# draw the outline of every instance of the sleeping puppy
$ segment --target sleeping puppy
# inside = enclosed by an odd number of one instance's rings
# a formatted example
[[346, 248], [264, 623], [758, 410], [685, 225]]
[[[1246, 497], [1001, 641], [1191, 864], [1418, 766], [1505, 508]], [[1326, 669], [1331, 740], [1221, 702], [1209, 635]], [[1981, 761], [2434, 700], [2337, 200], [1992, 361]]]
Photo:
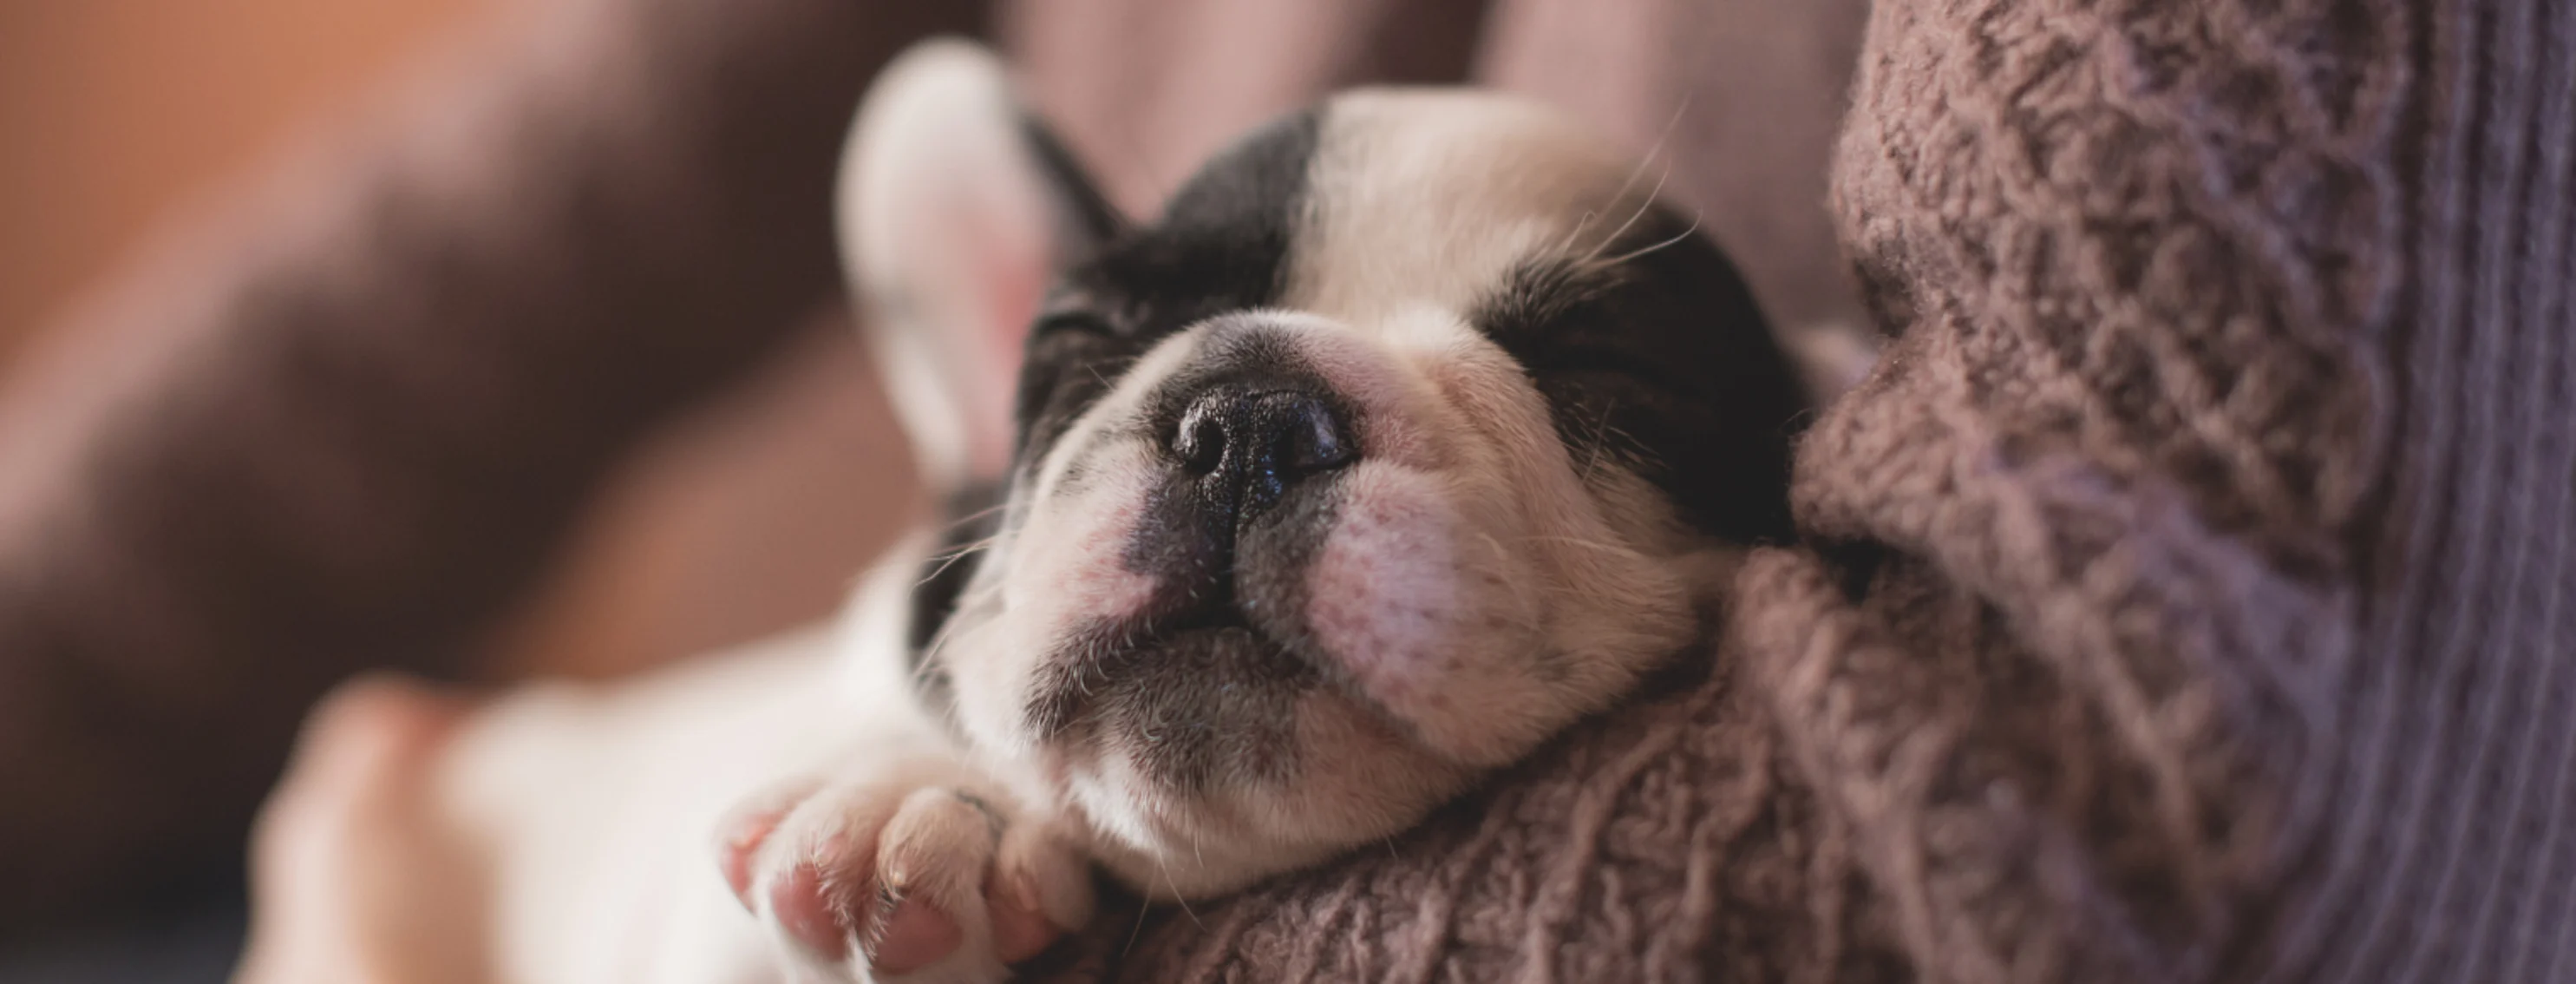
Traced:
[[1388, 837], [1582, 717], [1600, 711], [1710, 633], [1741, 547], [1787, 536], [1787, 441], [1800, 390], [1736, 272], [1692, 225], [1654, 203], [1646, 169], [1531, 104], [1465, 91], [1355, 91], [1259, 130], [1211, 161], [1149, 222], [1116, 215], [1040, 125], [1017, 110], [997, 61], [978, 48], [947, 41], [914, 49], [886, 72], [856, 121], [842, 185], [844, 247], [899, 408], [952, 515], [868, 580], [837, 627], [605, 692], [541, 690], [507, 700], [469, 727], [442, 767], [441, 806], [490, 859], [496, 972], [511, 980], [991, 980], [1089, 918], [1095, 869], [1157, 900], [1209, 896]]

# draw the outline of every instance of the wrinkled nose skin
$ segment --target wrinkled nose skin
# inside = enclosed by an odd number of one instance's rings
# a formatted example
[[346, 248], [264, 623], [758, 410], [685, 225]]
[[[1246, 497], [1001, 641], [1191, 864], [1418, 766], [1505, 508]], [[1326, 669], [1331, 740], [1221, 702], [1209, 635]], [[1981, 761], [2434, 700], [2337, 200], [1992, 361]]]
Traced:
[[1215, 384], [1190, 401], [1170, 436], [1168, 451], [1184, 472], [1201, 484], [1207, 504], [1228, 512], [1237, 526], [1273, 508], [1296, 484], [1344, 467], [1356, 460], [1359, 452], [1346, 415], [1328, 395], [1305, 385], [1254, 382]]

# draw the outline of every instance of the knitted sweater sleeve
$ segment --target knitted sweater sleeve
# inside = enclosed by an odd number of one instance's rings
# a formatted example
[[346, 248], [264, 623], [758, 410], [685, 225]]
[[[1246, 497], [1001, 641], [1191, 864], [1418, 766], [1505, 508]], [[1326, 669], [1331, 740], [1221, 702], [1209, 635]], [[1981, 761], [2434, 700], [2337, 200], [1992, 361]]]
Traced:
[[1748, 666], [1793, 758], [1850, 836], [1891, 933], [1927, 980], [2553, 979], [2568, 911], [2568, 858], [2554, 848], [2572, 792], [2562, 760], [2538, 751], [2576, 733], [2564, 667], [2571, 591], [2568, 307], [2576, 13], [2559, 4], [2500, 2], [2100, 4], [2073, 14], [2042, 4], [1880, 4], [1838, 165], [1837, 207], [1870, 304], [1897, 339], [1881, 371], [1809, 432], [1792, 495], [1816, 551], [1766, 555], [1744, 577]]

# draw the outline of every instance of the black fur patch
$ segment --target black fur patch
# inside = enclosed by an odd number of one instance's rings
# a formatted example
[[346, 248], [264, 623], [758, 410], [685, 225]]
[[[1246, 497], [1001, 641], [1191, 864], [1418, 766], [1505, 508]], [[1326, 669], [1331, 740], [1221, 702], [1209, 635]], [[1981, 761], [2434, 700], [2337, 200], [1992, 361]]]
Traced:
[[1713, 243], [1658, 205], [1639, 229], [1608, 248], [1609, 254], [1637, 253], [1609, 270], [1559, 260], [1525, 265], [1474, 313], [1475, 324], [1525, 368], [1544, 399], [1579, 472], [1604, 459], [1630, 468], [1670, 495], [1683, 518], [1699, 529], [1738, 543], [1785, 542], [1793, 536], [1787, 494], [1791, 439], [1806, 405], [1794, 372], [1737, 271]]
[[1003, 489], [990, 483], [972, 486], [950, 496], [941, 513], [946, 524], [938, 548], [925, 563], [924, 573], [912, 592], [906, 639], [910, 677], [925, 706], [943, 712], [953, 703], [953, 680], [947, 666], [936, 660], [931, 646], [956, 612], [964, 591], [980, 566], [984, 545], [1001, 529]]
[[1036, 461], [1084, 411], [1108, 392], [1130, 363], [1161, 340], [1207, 317], [1274, 304], [1283, 287], [1294, 228], [1305, 199], [1305, 175], [1319, 136], [1318, 118], [1311, 112], [1290, 117], [1253, 134], [1210, 162], [1172, 198], [1160, 222], [1113, 238], [1066, 274], [1028, 340], [1017, 406], [1019, 462]]

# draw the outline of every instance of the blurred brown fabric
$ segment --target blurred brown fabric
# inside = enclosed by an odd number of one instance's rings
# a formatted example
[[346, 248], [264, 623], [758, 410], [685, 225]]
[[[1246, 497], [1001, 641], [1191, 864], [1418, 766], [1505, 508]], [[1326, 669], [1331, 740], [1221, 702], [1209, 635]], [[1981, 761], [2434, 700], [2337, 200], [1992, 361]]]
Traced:
[[0, 214], [10, 218], [0, 229], [0, 364], [85, 283], [103, 274], [174, 209], [210, 194], [302, 129], [361, 110], [365, 96], [445, 48], [452, 47], [496, 13], [494, 0], [383, 0], [355, 5], [332, 0], [265, 0], [174, 4], [158, 0], [91, 0], [80, 3], [0, 3]]
[[[1113, 914], [1052, 957], [1058, 979], [1661, 979], [1940, 980], [2565, 979], [2576, 874], [2576, 672], [2566, 668], [2576, 579], [2569, 231], [2576, 228], [2576, 11], [2531, 0], [2103, 5], [2077, 14], [2013, 0], [1865, 6], [1700, 0], [1153, 4], [1142, 0], [1032, 1], [1003, 10], [991, 28], [1026, 66], [1033, 93], [1126, 206], [1143, 208], [1217, 142], [1270, 113], [1355, 80], [1472, 77], [1561, 104], [1669, 167], [1666, 188], [1726, 244], [1784, 330], [1864, 319], [1892, 340], [1884, 364], [1809, 431], [1793, 496], [1806, 540], [1757, 555], [1724, 642], [1406, 838], [1195, 910]], [[71, 349], [28, 370], [0, 415], [0, 790], [38, 806], [0, 812], [0, 921], [108, 910], [230, 848], [304, 701], [360, 664], [449, 672], [514, 608], [619, 460], [684, 407], [818, 350], [784, 348], [833, 296], [823, 193], [846, 112], [880, 58], [957, 9], [789, 0], [594, 0], [486, 77], [462, 82], [367, 153], [320, 168], [269, 207], [124, 282]]]
[[674, 413], [755, 370], [838, 296], [825, 201], [844, 125], [873, 66], [907, 41], [933, 31], [979, 31], [971, 7], [586, 1], [550, 6], [493, 61], [421, 92], [335, 149], [303, 157], [236, 206], [175, 237], [48, 336], [58, 342], [16, 367], [0, 403], [0, 756], [0, 926], [18, 929], [124, 909], [236, 865], [246, 823], [305, 707], [330, 683], [363, 666], [392, 666], [453, 678], [520, 602], [612, 468]]

